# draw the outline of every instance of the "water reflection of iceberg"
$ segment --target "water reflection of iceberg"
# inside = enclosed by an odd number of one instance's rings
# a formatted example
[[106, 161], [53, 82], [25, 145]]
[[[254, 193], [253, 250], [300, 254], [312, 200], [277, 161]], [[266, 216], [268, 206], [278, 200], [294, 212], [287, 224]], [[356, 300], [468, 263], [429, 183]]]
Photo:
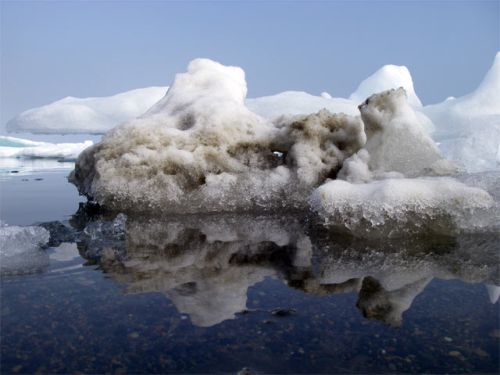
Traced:
[[463, 280], [467, 282], [487, 284], [493, 303], [500, 280], [498, 254], [499, 233], [451, 237], [414, 238], [385, 241], [368, 241], [321, 231], [316, 233], [302, 217], [247, 216], [243, 215], [220, 215], [159, 218], [134, 218], [120, 215], [113, 221], [94, 221], [87, 224], [79, 246], [81, 254], [91, 262], [96, 263], [115, 280], [127, 284], [127, 293], [162, 292], [172, 301], [180, 312], [189, 315], [193, 325], [210, 326], [235, 317], [236, 313], [245, 310], [248, 288], [268, 277], [281, 279], [291, 287], [321, 295], [351, 292], [358, 293], [357, 306], [367, 318], [379, 319], [390, 325], [401, 325], [402, 315], [433, 278]]

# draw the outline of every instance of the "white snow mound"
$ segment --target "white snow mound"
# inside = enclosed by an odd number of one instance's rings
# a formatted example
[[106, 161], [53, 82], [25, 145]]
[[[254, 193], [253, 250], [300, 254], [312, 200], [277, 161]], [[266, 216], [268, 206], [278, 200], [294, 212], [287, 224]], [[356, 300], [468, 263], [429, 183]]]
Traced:
[[350, 95], [349, 99], [359, 104], [360, 103], [373, 94], [391, 89], [396, 89], [402, 86], [407, 93], [409, 105], [416, 107], [420, 107], [423, 105], [415, 92], [412, 78], [407, 66], [385, 65], [368, 78], [361, 82], [355, 92]]
[[436, 130], [432, 135], [445, 155], [456, 162], [470, 172], [477, 172], [487, 170], [499, 169], [500, 165], [500, 52], [498, 52], [490, 69], [477, 89], [468, 95], [458, 98], [450, 98], [441, 103], [424, 107], [423, 111], [433, 122]]
[[46, 134], [62, 134], [75, 133], [102, 134], [119, 124], [141, 115], [165, 95], [169, 87], [149, 87], [129, 91], [107, 97], [99, 97], [83, 98], [67, 97], [44, 106], [28, 110], [11, 119], [7, 124], [7, 130], [11, 132], [26, 132]]

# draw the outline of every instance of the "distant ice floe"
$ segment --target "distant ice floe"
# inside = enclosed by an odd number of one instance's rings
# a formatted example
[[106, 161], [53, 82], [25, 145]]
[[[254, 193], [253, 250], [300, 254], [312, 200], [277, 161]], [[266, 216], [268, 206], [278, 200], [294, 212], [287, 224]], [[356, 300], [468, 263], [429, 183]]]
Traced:
[[36, 226], [21, 227], [19, 226], [10, 226], [0, 223], [0, 274], [5, 275], [20, 274], [38, 272], [43, 270], [49, 265], [49, 256], [40, 248], [48, 243], [50, 235], [48, 231], [42, 227]]
[[102, 134], [119, 124], [141, 115], [165, 95], [169, 87], [148, 87], [124, 92], [113, 96], [84, 98], [67, 97], [44, 106], [28, 110], [10, 120], [7, 124], [8, 131], [48, 134], [64, 134], [73, 133]]
[[38, 142], [19, 138], [4, 136], [0, 136], [0, 159], [11, 159], [15, 158], [26, 159], [55, 159], [63, 161], [74, 161], [83, 150], [93, 145], [93, 141], [87, 141], [80, 143], [60, 143]]

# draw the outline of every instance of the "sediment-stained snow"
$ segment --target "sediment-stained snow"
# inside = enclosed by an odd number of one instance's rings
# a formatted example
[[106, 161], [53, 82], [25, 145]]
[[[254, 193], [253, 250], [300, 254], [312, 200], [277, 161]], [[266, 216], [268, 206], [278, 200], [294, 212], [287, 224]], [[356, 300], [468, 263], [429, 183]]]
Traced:
[[[491, 225], [473, 217], [494, 207], [494, 200], [485, 190], [468, 186], [453, 179], [436, 177], [456, 173], [456, 166], [445, 159], [425, 129], [425, 120], [409, 102], [404, 88], [392, 89], [372, 95], [359, 106], [360, 116], [332, 113], [325, 109], [312, 114], [263, 117], [251, 111], [244, 102], [247, 90], [243, 69], [228, 67], [207, 59], [197, 59], [190, 63], [187, 72], [177, 76], [167, 95], [142, 116], [110, 131], [101, 142], [83, 152], [70, 178], [81, 193], [111, 209], [126, 211], [162, 211], [172, 213], [239, 212], [303, 209], [310, 207], [330, 228], [350, 230], [361, 236], [373, 234], [384, 235], [394, 227], [411, 231], [432, 231], [448, 234], [463, 230], [483, 229]], [[320, 100], [333, 100], [323, 96]]]
[[79, 158], [71, 178], [82, 193], [111, 208], [126, 210], [143, 211], [154, 209], [177, 213], [198, 212], [242, 211], [301, 208], [307, 207], [304, 198], [312, 188], [340, 169], [343, 160], [358, 150], [366, 142], [361, 118], [342, 114], [333, 114], [324, 110], [309, 115], [293, 116], [273, 122], [250, 111], [244, 103], [247, 88], [243, 70], [236, 67], [227, 67], [208, 59], [197, 59], [190, 63], [187, 73], [179, 74], [165, 97], [142, 117], [114, 129], [103, 138], [102, 142], [86, 150]]

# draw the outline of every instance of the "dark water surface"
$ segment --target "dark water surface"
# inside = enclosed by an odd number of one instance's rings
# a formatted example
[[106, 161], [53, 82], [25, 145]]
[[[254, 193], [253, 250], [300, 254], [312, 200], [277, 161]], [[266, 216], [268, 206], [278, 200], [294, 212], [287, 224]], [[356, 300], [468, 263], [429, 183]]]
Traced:
[[[51, 226], [51, 247], [44, 250], [47, 260], [33, 273], [9, 272], [1, 278], [1, 373], [169, 373], [236, 373], [246, 367], [257, 373], [498, 373], [500, 344], [499, 303], [494, 302], [499, 286], [498, 233], [444, 238], [408, 238], [400, 240], [366, 241], [321, 231], [303, 215], [266, 216], [224, 215], [177, 217], [135, 217], [95, 215], [79, 206], [76, 190], [64, 182], [65, 172], [44, 173], [42, 181], [13, 175], [2, 180], [2, 204], [1, 219], [10, 224], [27, 224], [58, 219], [64, 226]], [[36, 187], [46, 199], [38, 205], [30, 196]], [[49, 219], [48, 203], [55, 210]]]

